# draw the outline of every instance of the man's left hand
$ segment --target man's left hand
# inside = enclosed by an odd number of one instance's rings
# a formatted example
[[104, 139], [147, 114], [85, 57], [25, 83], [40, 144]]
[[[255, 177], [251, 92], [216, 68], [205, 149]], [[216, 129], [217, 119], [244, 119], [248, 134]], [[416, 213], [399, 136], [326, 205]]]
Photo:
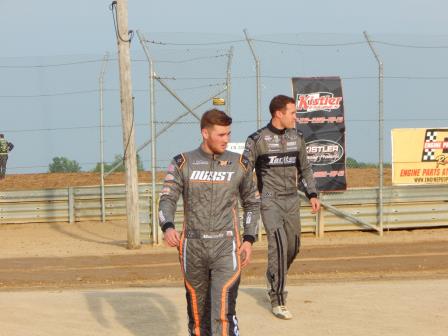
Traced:
[[244, 241], [240, 247], [240, 248], [239, 252], [241, 260], [241, 267], [243, 268], [247, 266], [250, 263], [251, 259], [252, 249], [252, 245], [250, 242], [246, 241], [245, 243]]
[[319, 211], [320, 207], [320, 203], [318, 198], [314, 197], [310, 199], [311, 208], [311, 212], [313, 213], [317, 213]]

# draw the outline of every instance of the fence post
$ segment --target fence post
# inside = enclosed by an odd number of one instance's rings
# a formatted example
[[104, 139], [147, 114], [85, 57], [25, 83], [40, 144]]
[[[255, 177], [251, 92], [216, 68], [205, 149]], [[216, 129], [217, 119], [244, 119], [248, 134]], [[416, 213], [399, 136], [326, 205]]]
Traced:
[[75, 204], [74, 191], [73, 187], [69, 187], [68, 190], [68, 217], [69, 223], [74, 223], [75, 221]]
[[[256, 55], [252, 39], [250, 39], [248, 35], [247, 28], [243, 30], [245, 37], [245, 38], [248, 44], [254, 60], [256, 69], [256, 99], [257, 105], [256, 103], [257, 109], [257, 129], [261, 129], [261, 93], [260, 70], [260, 61], [258, 56]], [[262, 236], [262, 227], [261, 223], [262, 223], [261, 217], [260, 216], [259, 223], [258, 238], [261, 242]]]
[[103, 60], [99, 77], [99, 101], [100, 123], [100, 165], [101, 201], [101, 221], [105, 222], [106, 218], [105, 205], [105, 200], [104, 179], [104, 127], [103, 122], [104, 118], [104, 106], [103, 102], [104, 88], [104, 76], [106, 67], [108, 60], [110, 54], [106, 53]]
[[384, 70], [383, 63], [378, 54], [374, 48], [371, 40], [368, 35], [366, 31], [364, 31], [364, 35], [373, 54], [378, 64], [378, 75], [379, 95], [378, 102], [379, 116], [378, 118], [379, 126], [379, 189], [379, 231], [380, 236], [384, 235], [383, 234], [383, 213], [384, 209], [383, 200], [384, 178], [384, 173], [383, 169], [384, 165], [384, 115], [384, 109], [383, 92]]

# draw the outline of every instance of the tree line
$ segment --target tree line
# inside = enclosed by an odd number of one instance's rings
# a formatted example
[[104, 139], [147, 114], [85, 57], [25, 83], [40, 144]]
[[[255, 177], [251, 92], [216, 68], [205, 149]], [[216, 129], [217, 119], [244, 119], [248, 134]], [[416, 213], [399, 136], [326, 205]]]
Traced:
[[[75, 160], [71, 160], [65, 157], [62, 156], [58, 157], [54, 157], [49, 165], [49, 173], [60, 173], [81, 172], [82, 168], [79, 163]], [[350, 157], [347, 157], [346, 162], [346, 166], [349, 168], [377, 168], [379, 164], [362, 162]], [[123, 157], [119, 154], [116, 154], [112, 163], [104, 163], [104, 171], [106, 172], [110, 170], [118, 164], [118, 163], [123, 161]], [[138, 153], [137, 155], [137, 167], [138, 171], [143, 171], [143, 164]], [[88, 171], [93, 172], [101, 172], [101, 163], [98, 162], [94, 168]], [[115, 171], [120, 172], [124, 172], [124, 165], [122, 165]], [[385, 163], [385, 167], [389, 167], [392, 165], [389, 163]]]
[[[71, 160], [66, 157], [61, 156], [59, 157], [54, 157], [49, 165], [49, 169], [48, 172], [53, 173], [66, 173], [81, 172], [83, 171], [81, 165], [75, 160]], [[104, 171], [106, 172], [110, 170], [118, 164], [118, 163], [123, 162], [123, 158], [120, 154], [116, 154], [114, 160], [110, 163], [104, 163]], [[137, 167], [138, 171], [143, 171], [143, 164], [139, 155], [137, 153]], [[88, 171], [91, 172], [101, 172], [101, 164], [99, 161], [94, 168]], [[119, 168], [114, 171], [118, 172], [124, 172], [124, 163]]]

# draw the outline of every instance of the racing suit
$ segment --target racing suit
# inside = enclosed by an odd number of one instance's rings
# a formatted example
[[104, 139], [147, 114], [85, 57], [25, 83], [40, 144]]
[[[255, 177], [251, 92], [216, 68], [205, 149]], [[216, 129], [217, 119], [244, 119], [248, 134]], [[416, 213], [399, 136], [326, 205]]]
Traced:
[[302, 186], [308, 198], [317, 197], [317, 191], [312, 169], [307, 159], [306, 148], [302, 134], [295, 129], [278, 130], [271, 123], [249, 136], [246, 142], [244, 154], [249, 159], [251, 168], [255, 168], [259, 190], [261, 197], [261, 216], [268, 239], [268, 265], [266, 275], [268, 283], [268, 291], [272, 306], [285, 305], [287, 294], [285, 287], [287, 272], [299, 251], [301, 230], [299, 209], [300, 201], [297, 191], [298, 186]]
[[200, 147], [193, 151], [175, 156], [168, 168], [160, 198], [159, 209], [159, 221], [163, 232], [169, 228], [174, 228], [174, 218], [178, 198], [182, 193], [184, 208], [184, 221], [179, 248], [180, 262], [186, 289], [187, 308], [189, 320], [188, 327], [191, 335], [238, 335], [238, 323], [235, 314], [235, 307], [241, 271], [239, 251], [240, 244], [238, 211], [237, 204], [240, 196], [243, 210], [243, 241], [255, 242], [259, 215], [260, 199], [252, 170], [249, 168], [248, 161], [244, 156], [227, 151], [220, 155], [208, 154]]

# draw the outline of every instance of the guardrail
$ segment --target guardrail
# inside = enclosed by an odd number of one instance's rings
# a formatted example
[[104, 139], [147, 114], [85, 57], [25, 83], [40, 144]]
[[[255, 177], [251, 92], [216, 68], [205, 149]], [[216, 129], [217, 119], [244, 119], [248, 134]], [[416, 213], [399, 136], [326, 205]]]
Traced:
[[[76, 187], [72, 188], [22, 191], [10, 191], [0, 192], [0, 224], [25, 223], [35, 223], [89, 221], [101, 221], [101, 195], [99, 186], [92, 187]], [[323, 235], [325, 231], [356, 230], [371, 230], [377, 226], [378, 218], [378, 188], [359, 188], [337, 193], [322, 193], [321, 199], [325, 205], [318, 215], [311, 214], [308, 202], [303, 201], [300, 208], [303, 232], [312, 232], [319, 236]], [[384, 212], [383, 216], [384, 224], [384, 229], [397, 229], [448, 226], [448, 188], [444, 186], [407, 186], [405, 187], [388, 187], [383, 190]], [[126, 219], [125, 189], [124, 185], [107, 185], [105, 189], [106, 220]], [[139, 197], [141, 230], [142, 234], [149, 235], [151, 230], [150, 220], [151, 216], [151, 194], [150, 184], [139, 184]], [[176, 223], [180, 226], [183, 220], [182, 200], [178, 205], [176, 216]]]

